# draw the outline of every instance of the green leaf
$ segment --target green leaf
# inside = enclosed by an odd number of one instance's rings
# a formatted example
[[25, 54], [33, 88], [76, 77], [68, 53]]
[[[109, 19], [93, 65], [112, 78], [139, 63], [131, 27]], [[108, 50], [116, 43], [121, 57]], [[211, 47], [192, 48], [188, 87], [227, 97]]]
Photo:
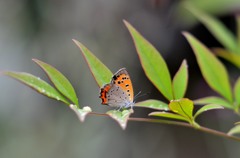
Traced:
[[40, 78], [27, 73], [22, 72], [18, 72], [6, 71], [7, 72], [3, 72], [3, 74], [13, 78], [25, 84], [31, 88], [44, 95], [50, 98], [52, 98], [63, 102], [69, 105], [69, 103], [67, 99], [54, 88], [46, 82], [40, 79]]
[[49, 78], [58, 90], [66, 97], [70, 100], [76, 105], [78, 105], [78, 100], [77, 96], [73, 87], [66, 77], [60, 72], [55, 68], [48, 64], [36, 59], [31, 59], [40, 66], [45, 72]]
[[240, 68], [240, 55], [235, 53], [232, 53], [224, 49], [220, 48], [216, 48], [212, 49], [215, 54], [220, 57], [225, 59], [226, 60], [230, 62], [239, 68]]
[[240, 120], [239, 122], [235, 122], [234, 124], [236, 125], [240, 125]]
[[154, 46], [145, 39], [133, 26], [126, 21], [124, 21], [124, 22], [130, 33], [133, 39], [139, 58], [140, 58], [141, 64], [144, 70], [146, 75], [149, 79], [155, 86], [168, 100], [172, 100], [173, 98], [171, 79], [169, 71], [167, 66], [164, 60], [161, 55]]
[[188, 3], [187, 9], [201, 21], [205, 26], [213, 35], [224, 47], [231, 51], [235, 52], [237, 49], [237, 40], [236, 38], [230, 30], [221, 22], [217, 19], [209, 15], [208, 15], [194, 7], [193, 5], [189, 5]]
[[177, 114], [166, 112], [153, 112], [148, 115], [150, 116], [155, 116], [168, 118], [173, 119], [184, 121], [188, 122], [189, 120], [182, 116]]
[[127, 110], [122, 110], [124, 111], [116, 110], [111, 110], [107, 112], [107, 116], [108, 115], [112, 118], [118, 122], [122, 129], [126, 129], [127, 124], [129, 116], [133, 113], [133, 110], [131, 109]]
[[180, 99], [184, 97], [187, 87], [188, 81], [188, 70], [186, 60], [184, 60], [178, 71], [175, 75], [173, 79], [173, 90], [174, 98], [176, 99]]
[[234, 86], [234, 94], [236, 101], [238, 104], [239, 107], [240, 105], [240, 77], [239, 77], [236, 82]]
[[211, 104], [215, 104], [220, 105], [226, 108], [233, 109], [233, 105], [229, 103], [229, 102], [222, 98], [213, 96], [209, 96], [211, 97], [206, 97], [194, 100], [194, 104], [198, 105]]
[[221, 106], [216, 104], [210, 104], [206, 105], [201, 108], [195, 113], [194, 118], [195, 119], [198, 115], [203, 113], [204, 112], [211, 110], [218, 109], [225, 109]]
[[99, 87], [103, 86], [104, 84], [109, 83], [112, 76], [113, 75], [111, 71], [91, 52], [81, 43], [78, 41], [73, 39], [73, 40], [75, 43], [80, 49], [94, 77]]
[[169, 110], [168, 106], [169, 105], [159, 100], [150, 99], [148, 100], [142, 101], [135, 104], [134, 103], [134, 107], [142, 107], [154, 109], [158, 110], [162, 110], [167, 111]]
[[87, 106], [83, 107], [82, 109], [78, 108], [78, 106], [71, 104], [70, 107], [76, 114], [81, 122], [84, 122], [85, 118], [88, 113], [92, 112], [91, 108]]
[[193, 50], [197, 59], [197, 61], [203, 76], [206, 81], [211, 88], [220, 94], [232, 103], [233, 101], [232, 92], [230, 86], [229, 78], [226, 69], [222, 63], [212, 54], [210, 50], [193, 36], [190, 33], [184, 32], [184, 36], [185, 36], [192, 47]]
[[172, 100], [169, 104], [169, 109], [178, 114], [184, 117], [190, 121], [192, 120], [193, 110], [194, 106], [193, 105], [193, 101], [190, 100], [186, 98], [182, 98], [184, 99], [174, 100]]
[[226, 134], [231, 135], [240, 134], [240, 125], [236, 125], [236, 126], [229, 130], [230, 131]]

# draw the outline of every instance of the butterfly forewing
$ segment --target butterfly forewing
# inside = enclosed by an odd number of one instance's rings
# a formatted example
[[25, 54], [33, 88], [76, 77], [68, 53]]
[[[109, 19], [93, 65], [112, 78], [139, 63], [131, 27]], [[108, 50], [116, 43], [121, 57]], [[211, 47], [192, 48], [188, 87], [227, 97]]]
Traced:
[[112, 76], [112, 80], [111, 83], [117, 85], [126, 93], [129, 98], [130, 101], [133, 102], [133, 98], [134, 96], [132, 83], [129, 75], [126, 69], [124, 68], [121, 69], [115, 73], [113, 77]]

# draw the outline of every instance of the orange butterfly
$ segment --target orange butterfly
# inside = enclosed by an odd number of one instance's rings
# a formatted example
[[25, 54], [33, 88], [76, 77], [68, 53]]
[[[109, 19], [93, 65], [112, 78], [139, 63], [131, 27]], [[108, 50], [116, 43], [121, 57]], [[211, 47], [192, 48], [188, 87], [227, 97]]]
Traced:
[[132, 83], [129, 75], [126, 69], [127, 68], [122, 68], [116, 72], [113, 76], [111, 81], [109, 84], [105, 84], [101, 89], [99, 98], [103, 99], [102, 100], [102, 104], [112, 106], [110, 107], [115, 107], [120, 109], [124, 108], [128, 108], [133, 106], [134, 102], [133, 101], [134, 95]]

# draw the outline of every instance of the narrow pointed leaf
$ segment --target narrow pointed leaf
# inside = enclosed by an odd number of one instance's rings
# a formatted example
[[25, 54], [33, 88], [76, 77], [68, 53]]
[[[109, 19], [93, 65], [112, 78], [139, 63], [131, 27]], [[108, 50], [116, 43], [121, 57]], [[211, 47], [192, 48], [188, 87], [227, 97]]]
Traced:
[[240, 120], [239, 122], [235, 122], [234, 124], [236, 125], [240, 125]]
[[86, 106], [82, 108], [83, 109], [78, 108], [78, 106], [71, 104], [70, 107], [76, 114], [77, 115], [79, 120], [82, 122], [84, 122], [85, 119], [88, 113], [92, 112], [91, 108]]
[[213, 49], [212, 49], [215, 54], [220, 57], [223, 58], [228, 61], [235, 65], [236, 67], [240, 68], [240, 54], [232, 53], [224, 49], [220, 48], [215, 48]]
[[238, 104], [239, 107], [240, 105], [240, 77], [239, 77], [236, 82], [234, 86], [234, 94], [236, 101]]
[[209, 104], [207, 105], [206, 105], [201, 108], [195, 113], [194, 118], [195, 120], [196, 117], [204, 112], [211, 110], [218, 109], [225, 109], [221, 106], [216, 104]]
[[169, 110], [168, 106], [169, 105], [159, 100], [150, 99], [148, 100], [142, 101], [135, 104], [134, 103], [134, 107], [142, 107], [154, 109], [158, 110], [162, 110], [167, 111]]
[[187, 39], [191, 46], [194, 52], [197, 59], [197, 61], [203, 76], [206, 81], [211, 88], [220, 94], [224, 97], [229, 101], [231, 102], [233, 101], [232, 92], [230, 86], [229, 78], [226, 69], [222, 63], [212, 54], [210, 50], [193, 36], [189, 33], [185, 32], [184, 35]]
[[38, 77], [32, 75], [28, 73], [21, 72], [17, 72], [7, 71], [2, 73], [4, 74], [19, 81], [23, 83], [29, 87], [37, 91], [37, 92], [42, 94], [50, 98], [52, 98], [63, 102], [69, 105], [69, 103], [67, 99], [54, 88], [46, 82]]
[[73, 40], [75, 43], [80, 49], [94, 77], [99, 87], [103, 86], [104, 84], [109, 83], [110, 80], [113, 74], [112, 73], [96, 56], [81, 43], [78, 41], [73, 39]]
[[209, 15], [208, 15], [191, 5], [192, 6], [187, 7], [188, 10], [196, 16], [215, 37], [224, 47], [231, 51], [236, 52], [237, 48], [237, 40], [236, 38], [231, 31], [227, 28], [226, 27], [222, 22], [215, 18]]
[[186, 118], [190, 121], [192, 120], [193, 112], [193, 107], [194, 109], [193, 103], [194, 102], [186, 98], [182, 98], [184, 99], [174, 100], [172, 100], [169, 104], [169, 109], [178, 114]]
[[166, 112], [153, 112], [149, 114], [149, 116], [153, 116], [162, 117], [166, 118], [179, 120], [188, 122], [189, 120], [182, 116], [177, 114]]
[[233, 109], [233, 105], [232, 105], [226, 100], [222, 98], [213, 96], [209, 96], [211, 97], [206, 97], [194, 100], [194, 104], [198, 105], [211, 104], [215, 104], [220, 105], [226, 108]]
[[231, 135], [240, 134], [240, 125], [236, 125], [236, 126], [229, 130], [228, 135]]
[[188, 72], [186, 60], [184, 60], [181, 65], [179, 69], [175, 75], [173, 79], [173, 90], [174, 98], [176, 99], [180, 99], [184, 97], [187, 87], [188, 81]]
[[126, 129], [127, 124], [129, 116], [133, 113], [133, 110], [131, 109], [127, 110], [122, 110], [124, 111], [115, 110], [111, 110], [107, 112], [107, 116], [108, 115], [116, 121], [118, 122], [122, 129]]
[[170, 73], [167, 66], [164, 60], [161, 55], [154, 46], [145, 39], [133, 26], [126, 21], [124, 21], [124, 22], [128, 29], [132, 37], [139, 57], [141, 62], [141, 64], [144, 70], [146, 75], [149, 79], [155, 86], [168, 100], [172, 100], [173, 98]]
[[70, 100], [76, 105], [78, 105], [78, 100], [77, 96], [73, 87], [67, 78], [60, 72], [57, 69], [46, 63], [36, 59], [33, 59], [33, 61], [39, 65], [45, 72], [56, 88], [66, 97]]

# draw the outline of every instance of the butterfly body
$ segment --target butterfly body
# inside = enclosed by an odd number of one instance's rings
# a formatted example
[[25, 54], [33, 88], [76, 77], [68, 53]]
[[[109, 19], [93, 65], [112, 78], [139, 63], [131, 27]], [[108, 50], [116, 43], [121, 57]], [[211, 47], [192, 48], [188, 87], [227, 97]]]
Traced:
[[122, 68], [114, 74], [110, 83], [104, 85], [101, 89], [100, 93], [100, 97], [102, 100], [102, 104], [112, 106], [110, 107], [114, 107], [119, 108], [119, 109], [132, 107], [134, 103], [133, 100], [134, 95], [133, 90], [132, 83], [129, 75], [126, 69], [124, 68]]

